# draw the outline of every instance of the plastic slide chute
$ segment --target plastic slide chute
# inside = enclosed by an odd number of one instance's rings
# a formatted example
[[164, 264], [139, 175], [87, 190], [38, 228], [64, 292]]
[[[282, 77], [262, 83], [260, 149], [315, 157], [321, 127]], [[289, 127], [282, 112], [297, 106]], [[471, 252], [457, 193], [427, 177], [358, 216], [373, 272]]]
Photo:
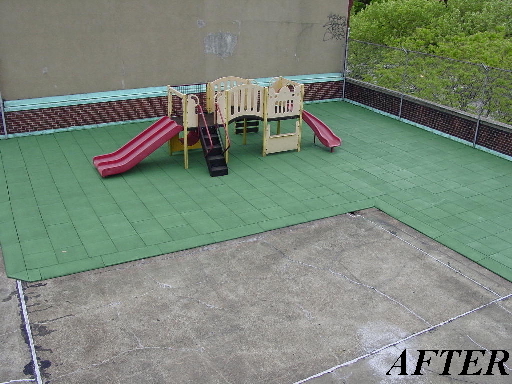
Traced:
[[303, 109], [302, 114], [303, 121], [313, 130], [315, 135], [320, 141], [323, 145], [329, 148], [332, 152], [334, 148], [339, 146], [342, 144], [342, 140], [337, 136], [334, 133], [329, 127], [318, 118], [312, 114], [304, 110]]
[[93, 163], [102, 177], [105, 177], [125, 172], [132, 168], [141, 161], [173, 137], [183, 130], [183, 127], [166, 116], [161, 118], [117, 150], [111, 153], [93, 157]]

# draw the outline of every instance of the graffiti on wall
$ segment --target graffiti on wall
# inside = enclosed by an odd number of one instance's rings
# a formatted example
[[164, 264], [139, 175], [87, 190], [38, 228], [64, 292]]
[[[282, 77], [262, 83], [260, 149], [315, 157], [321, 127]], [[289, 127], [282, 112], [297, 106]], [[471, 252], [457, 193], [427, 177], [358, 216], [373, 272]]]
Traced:
[[347, 23], [347, 18], [338, 14], [331, 13], [328, 17], [328, 22], [322, 26], [326, 29], [325, 30], [323, 41], [336, 40], [342, 40], [346, 37]]

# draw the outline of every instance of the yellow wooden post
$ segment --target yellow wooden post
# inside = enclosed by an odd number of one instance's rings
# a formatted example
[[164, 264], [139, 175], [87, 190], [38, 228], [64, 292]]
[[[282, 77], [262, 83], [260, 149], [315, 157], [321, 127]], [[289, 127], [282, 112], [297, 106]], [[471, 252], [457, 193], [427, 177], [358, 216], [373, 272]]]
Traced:
[[264, 88], [262, 104], [263, 112], [263, 125], [264, 129], [263, 136], [263, 156], [266, 156], [267, 148], [268, 137], [270, 136], [270, 127], [267, 123], [267, 108], [268, 88], [266, 87]]

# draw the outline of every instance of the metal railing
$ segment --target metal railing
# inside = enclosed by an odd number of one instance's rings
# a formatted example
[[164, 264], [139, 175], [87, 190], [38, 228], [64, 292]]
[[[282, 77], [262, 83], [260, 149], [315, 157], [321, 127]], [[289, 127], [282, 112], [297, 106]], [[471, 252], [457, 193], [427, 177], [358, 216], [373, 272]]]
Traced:
[[481, 119], [512, 125], [512, 71], [433, 55], [404, 49], [385, 46], [357, 40], [349, 39], [345, 65], [345, 78], [357, 80], [391, 90], [400, 94], [402, 98], [407, 95], [440, 105], [449, 107], [477, 117], [479, 122]]

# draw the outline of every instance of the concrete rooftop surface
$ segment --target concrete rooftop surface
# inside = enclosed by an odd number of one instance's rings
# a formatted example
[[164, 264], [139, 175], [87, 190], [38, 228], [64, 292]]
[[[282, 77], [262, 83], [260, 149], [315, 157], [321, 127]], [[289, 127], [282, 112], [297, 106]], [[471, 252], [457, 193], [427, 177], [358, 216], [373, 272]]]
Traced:
[[[34, 352], [41, 366], [39, 374], [43, 383], [399, 383], [510, 383], [512, 361], [504, 362], [505, 376], [495, 367], [492, 376], [460, 376], [464, 355], [451, 361], [449, 376], [442, 374], [446, 360], [433, 358], [430, 365], [424, 364], [420, 375], [413, 375], [420, 350], [481, 350], [485, 352], [468, 372], [487, 371], [491, 350], [510, 350], [512, 346], [512, 283], [447, 248], [376, 209], [370, 209], [352, 214], [346, 214], [193, 249], [40, 282], [20, 284], [32, 333]], [[14, 280], [2, 277], [0, 307], [5, 320], [0, 334], [2, 363], [0, 370], [0, 383], [31, 381], [30, 351], [19, 312], [19, 291]], [[401, 368], [392, 368], [406, 349], [408, 376], [400, 376]]]
[[[450, 382], [509, 383], [511, 361], [503, 362], [504, 376], [495, 364], [494, 375], [462, 375], [465, 354], [453, 356], [450, 375], [441, 375], [447, 359], [432, 357], [430, 365], [423, 364], [420, 375], [413, 375], [420, 350], [484, 350], [469, 370], [486, 372], [492, 350], [512, 352], [512, 165], [509, 161], [343, 101], [308, 105], [307, 109], [327, 123], [344, 142], [334, 153], [314, 143], [312, 132], [304, 125], [301, 151], [261, 156], [261, 134], [251, 134], [247, 146], [234, 134], [227, 177], [210, 178], [200, 152], [191, 155], [190, 169], [184, 171], [180, 154], [170, 157], [163, 147], [124, 175], [102, 179], [91, 164], [91, 156], [115, 150], [149, 124], [140, 123], [0, 140], [0, 241], [5, 267], [0, 286], [0, 384], [17, 382], [58, 383], [349, 383], [446, 383]], [[405, 348], [408, 375], [398, 375], [397, 365]]]

